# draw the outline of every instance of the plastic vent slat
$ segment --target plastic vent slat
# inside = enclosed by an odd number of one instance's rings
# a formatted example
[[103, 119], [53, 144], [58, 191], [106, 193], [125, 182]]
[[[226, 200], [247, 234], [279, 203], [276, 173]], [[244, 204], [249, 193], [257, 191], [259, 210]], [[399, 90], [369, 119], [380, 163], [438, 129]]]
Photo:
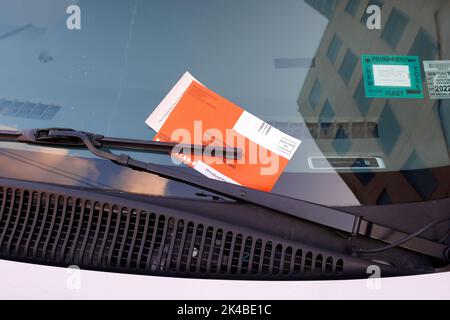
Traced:
[[151, 263], [152, 253], [157, 236], [158, 226], [160, 222], [161, 217], [159, 217], [155, 216], [154, 221], [151, 228], [151, 232], [146, 236], [150, 237], [148, 239], [149, 243], [148, 251], [146, 252], [146, 256], [145, 269], [148, 270], [151, 268]]
[[145, 235], [144, 242], [144, 247], [142, 257], [142, 259], [140, 259], [139, 265], [142, 269], [146, 270], [148, 269], [147, 262], [149, 255], [149, 251], [151, 246], [152, 240], [155, 235], [156, 238], [155, 231], [157, 227], [156, 224], [158, 223], [156, 215], [152, 214], [149, 217], [149, 222], [148, 231]]
[[119, 210], [119, 214], [125, 217], [125, 228], [124, 226], [123, 232], [121, 236], [122, 240], [121, 241], [117, 258], [117, 261], [118, 265], [122, 265], [122, 261], [121, 258], [123, 255], [125, 245], [127, 240], [127, 236], [130, 224], [131, 217], [132, 215], [128, 208], [121, 208], [123, 209]]
[[28, 192], [29, 191], [25, 191], [20, 194], [19, 201], [19, 205], [17, 210], [15, 213], [15, 217], [16, 215], [14, 222], [13, 227], [9, 236], [8, 243], [7, 241], [6, 248], [6, 252], [9, 253], [11, 248], [11, 245], [13, 241], [15, 233], [19, 224], [20, 219], [23, 206], [25, 198], [25, 196]]
[[60, 246], [60, 242], [61, 234], [63, 233], [64, 227], [68, 224], [67, 220], [66, 203], [68, 201], [67, 197], [60, 196], [57, 204], [57, 208], [56, 212], [57, 218], [53, 231], [51, 235], [51, 242], [48, 251], [49, 259], [54, 260], [56, 259], [56, 252]]
[[158, 224], [156, 240], [155, 245], [152, 251], [151, 252], [151, 270], [153, 271], [157, 270], [161, 270], [161, 262], [159, 257], [162, 255], [162, 251], [164, 247], [165, 236], [168, 228], [169, 221], [166, 217], [161, 215], [160, 218], [160, 223]]
[[255, 243], [255, 247], [253, 248], [254, 252], [252, 255], [252, 265], [250, 266], [252, 275], [253, 274], [257, 274], [261, 272], [262, 260], [263, 254], [262, 256], [263, 250], [263, 243], [261, 239], [257, 239]]
[[271, 259], [271, 254], [273, 249], [272, 247], [272, 243], [271, 241], [267, 241], [264, 246], [264, 250], [262, 250], [262, 252], [261, 257], [262, 255], [261, 262], [259, 272], [265, 274], [269, 274], [271, 270], [270, 271]]
[[[237, 258], [237, 273], [241, 273], [244, 274], [243, 269], [243, 265], [244, 255], [246, 251], [247, 239], [249, 238], [246, 238], [241, 235], [242, 239], [240, 250], [239, 254]], [[247, 256], [247, 260], [248, 262], [248, 258]]]
[[1, 195], [0, 212], [0, 220], [1, 220], [3, 216], [3, 212], [6, 206], [7, 189], [5, 188], [0, 188]]
[[138, 236], [139, 230], [135, 227], [139, 227], [138, 222], [138, 218], [137, 213], [135, 209], [130, 209], [129, 213], [130, 219], [128, 230], [126, 237], [125, 244], [123, 252], [120, 256], [122, 257], [121, 261], [121, 265], [127, 268], [130, 266], [133, 258], [134, 244]]
[[[6, 198], [4, 202], [4, 204], [0, 213], [0, 226], [1, 228], [0, 239], [2, 239], [6, 233], [11, 215], [14, 201], [15, 194], [15, 190], [8, 189], [6, 192]], [[2, 240], [0, 242], [0, 249], [2, 246]]]
[[303, 262], [304, 264], [302, 270], [309, 272], [313, 271], [312, 270], [313, 257], [312, 253], [308, 251], [304, 257]]
[[254, 261], [254, 257], [256, 248], [257, 239], [252, 239], [251, 242], [251, 246], [248, 261], [247, 273], [250, 274], [252, 274], [252, 269]]
[[332, 257], [328, 257], [326, 260], [325, 267], [325, 272], [328, 274], [332, 273], [333, 267], [333, 261]]
[[275, 247], [276, 247], [275, 244], [271, 243], [269, 257], [267, 271], [268, 274], [273, 273], [274, 269], [274, 265]]
[[173, 237], [174, 239], [174, 231], [176, 227], [176, 221], [174, 218], [170, 218], [167, 223], [167, 229], [165, 232], [164, 242], [162, 248], [163, 248], [162, 253], [160, 259], [161, 271], [166, 271], [170, 270], [170, 262], [169, 257], [170, 249], [172, 242]]
[[27, 256], [30, 254], [29, 250], [31, 246], [32, 239], [34, 235], [34, 232], [38, 223], [39, 211], [40, 211], [41, 201], [43, 196], [42, 194], [38, 196], [38, 199], [36, 207], [34, 214], [34, 219], [31, 226], [29, 235], [25, 245], [24, 250], [24, 255]]
[[167, 257], [166, 268], [168, 271], [172, 271], [171, 264], [173, 257], [174, 248], [176, 240], [177, 236], [176, 238], [177, 233], [178, 225], [180, 222], [180, 220], [174, 222], [174, 226], [172, 231], [172, 235], [168, 251]]
[[39, 210], [39, 215], [38, 219], [42, 214], [43, 218], [41, 224], [37, 225], [37, 227], [39, 231], [33, 247], [33, 256], [40, 258], [39, 257], [38, 255], [40, 243], [47, 220], [48, 216], [46, 213], [48, 212], [50, 200], [50, 195], [46, 195], [45, 198], [46, 196], [45, 206], [43, 211]]
[[72, 207], [70, 215], [69, 224], [67, 228], [67, 232], [64, 241], [63, 239], [63, 243], [59, 256], [59, 260], [61, 261], [65, 261], [66, 254], [66, 250], [72, 233], [72, 229], [73, 227], [77, 204], [78, 200], [73, 199], [72, 203]]
[[170, 271], [174, 271], [178, 270], [177, 268], [178, 254], [179, 254], [182, 235], [184, 228], [184, 220], [180, 219], [175, 224], [174, 229], [173, 246], [171, 243], [171, 249], [168, 258], [168, 267]]
[[184, 239], [181, 243], [180, 250], [181, 254], [181, 258], [179, 268], [180, 271], [185, 272], [187, 267], [187, 262], [189, 254], [189, 249], [193, 239], [193, 235], [194, 225], [192, 222], [188, 222], [185, 231], [186, 233]]
[[59, 205], [61, 196], [52, 196], [54, 206], [48, 209], [52, 211], [52, 218], [50, 221], [49, 226], [45, 240], [43, 248], [43, 253], [44, 259], [52, 259], [51, 254], [53, 247], [55, 243], [54, 239], [55, 239], [59, 228], [61, 215], [59, 215]]
[[193, 225], [192, 230], [192, 232], [190, 242], [187, 242], [186, 245], [187, 250], [184, 250], [187, 252], [186, 265], [184, 269], [185, 270], [190, 270], [191, 266], [192, 257], [194, 250], [196, 240], [197, 236], [197, 230], [200, 225]]
[[9, 190], [10, 189], [7, 189], [3, 191], [2, 205], [0, 209], [0, 231], [1, 229], [3, 234], [3, 229], [7, 226], [3, 222], [4, 213], [7, 207], [7, 197]]
[[146, 265], [145, 269], [147, 269], [147, 270], [151, 268], [151, 261], [153, 250], [153, 249], [155, 246], [156, 239], [157, 237], [158, 229], [161, 219], [164, 219], [164, 217], [162, 216], [155, 218], [155, 221], [152, 234], [151, 233], [152, 238], [151, 239], [150, 246], [147, 257]]
[[181, 270], [181, 266], [182, 262], [184, 246], [186, 241], [187, 232], [188, 234], [189, 223], [184, 223], [182, 232], [180, 245], [176, 264], [176, 268], [177, 270]]
[[206, 272], [210, 254], [211, 254], [211, 250], [213, 241], [214, 233], [214, 229], [211, 227], [207, 227], [209, 228], [204, 228], [206, 229], [205, 240], [202, 247], [200, 251], [201, 252], [200, 256], [199, 269], [200, 273], [202, 273]]
[[46, 258], [43, 249], [45, 245], [45, 240], [48, 234], [49, 233], [45, 230], [47, 229], [48, 230], [50, 224], [53, 216], [54, 216], [52, 208], [52, 204], [51, 199], [55, 196], [51, 194], [46, 196], [46, 203], [44, 209], [40, 214], [40, 215], [44, 216], [44, 219], [42, 219], [43, 223], [39, 226], [39, 233], [35, 243], [35, 248], [37, 256], [41, 258], [41, 259], [45, 259]]
[[[11, 199], [9, 205], [9, 209], [5, 220], [6, 220], [4, 224], [2, 222], [3, 228], [2, 233], [0, 236], [0, 248], [3, 248], [3, 243], [5, 235], [6, 236], [9, 225], [12, 215], [15, 203], [16, 191], [15, 189], [14, 189], [11, 195]], [[2, 214], [2, 219], [0, 219], [0, 222], [4, 221], [3, 220], [3, 211]]]
[[[71, 246], [69, 256], [69, 260], [71, 263], [75, 260], [76, 248], [78, 245], [78, 243], [82, 227], [84, 220], [84, 216], [85, 206], [87, 201], [82, 201], [81, 204], [81, 209], [79, 213], [79, 218], [78, 223], [75, 227], [75, 232], [74, 239]], [[76, 208], [76, 213], [77, 215], [78, 209], [77, 211], [78, 205]]]
[[22, 241], [26, 231], [30, 222], [34, 222], [30, 218], [30, 213], [32, 209], [33, 198], [34, 199], [36, 195], [37, 194], [33, 192], [29, 197], [28, 203], [24, 219], [24, 223], [17, 240], [16, 246], [14, 249], [14, 254], [16, 255], [20, 255], [20, 250]]
[[145, 244], [146, 238], [148, 233], [148, 229], [150, 220], [150, 216], [148, 213], [144, 213], [145, 219], [143, 233], [142, 239], [140, 245], [136, 263], [138, 268], [140, 267], [140, 264], [142, 260], [142, 256]]
[[116, 215], [116, 219], [115, 223], [114, 232], [111, 244], [109, 250], [110, 248], [107, 258], [107, 265], [111, 265], [112, 264], [112, 260], [115, 244], [118, 236], [120, 223], [121, 223], [121, 215], [119, 209], [115, 206], [114, 205], [111, 209], [113, 217], [115, 215]]
[[225, 235], [223, 231], [219, 229], [213, 242], [212, 250], [211, 263], [211, 267], [209, 268], [210, 272], [215, 273], [219, 270], [220, 262], [222, 258], [223, 251], [225, 240]]
[[201, 238], [200, 242], [201, 244], [198, 249], [198, 253], [195, 265], [195, 268], [192, 270], [190, 271], [195, 272], [200, 272], [200, 268], [203, 254], [206, 244], [207, 228], [204, 226], [203, 225], [202, 231]]
[[[54, 200], [53, 205], [53, 211], [52, 208], [48, 208], [54, 213], [52, 213], [52, 217], [50, 221], [49, 228], [46, 235], [43, 236], [45, 240], [43, 245], [42, 254], [44, 258], [47, 258], [47, 250], [50, 243], [52, 232], [53, 234], [53, 229], [55, 225], [57, 217], [57, 213], [59, 197], [55, 197], [53, 196], [49, 198], [55, 199]], [[51, 206], [51, 201], [50, 204]]]
[[315, 256], [315, 261], [314, 263], [315, 267], [315, 271], [318, 272], [324, 272], [324, 267], [325, 265], [323, 260], [323, 256], [319, 254]]
[[288, 246], [290, 247], [285, 248], [283, 262], [283, 274], [288, 274], [292, 272], [293, 270], [293, 256], [292, 247]]
[[[229, 243], [229, 240], [231, 236], [232, 238], [232, 233], [230, 232], [224, 232], [222, 236], [221, 244], [220, 246], [219, 253], [217, 261], [217, 268], [216, 272], [221, 274], [224, 257], [226, 250], [230, 250], [228, 246], [227, 239]], [[227, 245], [227, 249], [226, 247]]]
[[220, 229], [213, 229], [213, 232], [211, 236], [211, 242], [210, 247], [207, 253], [206, 264], [205, 272], [206, 271], [208, 270], [212, 272], [212, 268], [211, 268], [214, 251], [215, 246], [215, 242]]
[[10, 248], [12, 244], [16, 231], [19, 225], [21, 219], [21, 215], [20, 213], [24, 207], [23, 205], [27, 197], [27, 191], [25, 191], [20, 194], [19, 198], [16, 197], [14, 206], [12, 214], [12, 218], [9, 226], [7, 226], [7, 232], [4, 241], [5, 247], [5, 251], [10, 254]]
[[152, 264], [152, 270], [161, 269], [162, 267], [162, 260], [161, 260], [164, 250], [167, 232], [169, 226], [170, 220], [168, 219], [164, 219], [164, 223], [163, 230], [161, 235], [161, 239], [159, 243], [159, 249], [155, 259], [154, 260], [155, 262], [154, 267]]
[[[58, 249], [58, 244], [60, 241], [61, 236], [64, 225], [66, 221], [67, 210], [67, 206], [68, 198], [63, 198], [63, 206], [61, 212], [60, 224], [55, 238], [53, 248], [51, 252], [51, 259], [57, 259], [56, 255], [57, 247]], [[59, 212], [59, 210], [56, 211]]]
[[226, 272], [229, 273], [231, 272], [231, 268], [233, 261], [234, 253], [236, 249], [236, 245], [237, 235], [232, 235], [234, 234], [230, 232], [232, 239], [231, 241], [230, 248], [228, 256], [226, 263]]
[[199, 225], [196, 225], [198, 226], [193, 225], [191, 230], [192, 230], [191, 238], [189, 243], [186, 243], [187, 247], [187, 258], [185, 270], [189, 269], [189, 271], [191, 267], [191, 263], [195, 245], [197, 237], [198, 228], [203, 226]]
[[282, 269], [283, 253], [283, 247], [280, 245], [282, 244], [279, 244], [275, 246], [275, 248], [272, 253], [272, 273], [275, 275], [281, 274], [280, 273]]
[[293, 248], [292, 251], [292, 253], [289, 271], [292, 274], [296, 273], [295, 272], [295, 266], [296, 252]]
[[133, 232], [134, 237], [132, 237], [132, 241], [130, 245], [130, 249], [127, 258], [126, 267], [130, 268], [133, 253], [133, 249], [137, 240], [137, 236], [140, 224], [141, 217], [141, 213], [139, 210], [136, 214], [136, 218], [135, 225]]
[[[102, 217], [106, 216], [106, 223], [105, 229], [101, 243], [99, 249], [98, 256], [94, 263], [95, 263], [96, 267], [102, 265], [102, 261], [104, 254], [107, 241], [111, 230], [112, 212], [112, 207], [108, 205], [104, 205], [102, 208]], [[107, 211], [107, 216], [105, 213], [105, 211]]]
[[94, 206], [94, 217], [97, 213], [98, 216], [96, 221], [94, 224], [95, 227], [93, 236], [92, 241], [90, 245], [89, 250], [87, 250], [87, 264], [93, 264], [94, 262], [94, 255], [96, 251], [97, 247], [97, 244], [100, 233], [100, 229], [101, 229], [104, 212], [104, 205], [100, 204], [98, 205], [99, 209], [97, 211], [97, 206]]

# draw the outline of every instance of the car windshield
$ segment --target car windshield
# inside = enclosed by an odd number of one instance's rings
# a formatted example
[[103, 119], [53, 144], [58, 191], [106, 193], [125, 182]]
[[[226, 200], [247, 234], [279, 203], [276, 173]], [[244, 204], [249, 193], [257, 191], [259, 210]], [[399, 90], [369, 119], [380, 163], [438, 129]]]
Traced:
[[[272, 191], [294, 197], [333, 205], [363, 203], [379, 204], [440, 198], [449, 196], [450, 82], [450, 39], [446, 31], [450, 30], [450, 2], [446, 0], [409, 1], [355, 0], [215, 0], [79, 0], [2, 0], [0, 4], [0, 129], [22, 130], [28, 128], [65, 127], [112, 136], [152, 140], [156, 133], [145, 124], [146, 119], [186, 71], [212, 90], [277, 128], [302, 142]], [[139, 153], [140, 159], [172, 165], [170, 157]], [[332, 192], [324, 195], [318, 185], [333, 186]], [[74, 156], [90, 156], [80, 151], [69, 151]], [[22, 148], [15, 145], [1, 145], [6, 148]]]

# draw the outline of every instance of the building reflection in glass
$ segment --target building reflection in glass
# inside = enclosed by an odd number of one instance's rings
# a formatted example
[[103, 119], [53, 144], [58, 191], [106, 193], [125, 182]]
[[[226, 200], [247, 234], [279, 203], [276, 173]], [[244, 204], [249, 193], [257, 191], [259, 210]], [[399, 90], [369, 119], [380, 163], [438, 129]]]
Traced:
[[[332, 1], [304, 0], [329, 20], [328, 25], [314, 59], [315, 63], [310, 70], [298, 98], [299, 111], [305, 120], [305, 125], [325, 156], [373, 156], [382, 157], [387, 170], [344, 170], [339, 173], [361, 202], [368, 204], [383, 204], [424, 200], [444, 197], [450, 195], [448, 162], [449, 156], [450, 112], [448, 102], [444, 100], [429, 100], [424, 82], [425, 99], [366, 99], [361, 69], [360, 56], [364, 54], [397, 55], [417, 55], [422, 60], [449, 60], [449, 41], [442, 36], [442, 30], [448, 30], [450, 15], [450, 4], [447, 0], [425, 1], [338, 0]], [[382, 15], [382, 30], [369, 30], [366, 26], [366, 8], [371, 4], [379, 5]], [[301, 134], [300, 124], [288, 124], [286, 130], [292, 134]]]

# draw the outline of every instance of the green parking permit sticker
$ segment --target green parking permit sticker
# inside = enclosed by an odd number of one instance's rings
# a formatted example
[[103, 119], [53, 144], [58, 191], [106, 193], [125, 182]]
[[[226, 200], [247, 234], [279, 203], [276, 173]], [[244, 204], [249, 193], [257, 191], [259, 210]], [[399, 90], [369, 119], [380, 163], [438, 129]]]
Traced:
[[366, 97], [371, 98], [411, 98], [420, 99], [424, 97], [422, 84], [421, 73], [419, 58], [416, 56], [398, 56], [376, 55], [362, 55], [362, 65]]

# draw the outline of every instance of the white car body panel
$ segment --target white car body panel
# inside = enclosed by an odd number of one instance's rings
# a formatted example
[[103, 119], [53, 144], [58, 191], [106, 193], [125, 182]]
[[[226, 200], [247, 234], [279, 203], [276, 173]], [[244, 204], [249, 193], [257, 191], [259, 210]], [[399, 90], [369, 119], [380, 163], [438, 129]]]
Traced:
[[0, 299], [207, 299], [325, 299], [450, 299], [450, 272], [425, 275], [375, 279], [357, 280], [323, 281], [240, 281], [185, 279], [135, 275], [60, 268], [0, 260]]

